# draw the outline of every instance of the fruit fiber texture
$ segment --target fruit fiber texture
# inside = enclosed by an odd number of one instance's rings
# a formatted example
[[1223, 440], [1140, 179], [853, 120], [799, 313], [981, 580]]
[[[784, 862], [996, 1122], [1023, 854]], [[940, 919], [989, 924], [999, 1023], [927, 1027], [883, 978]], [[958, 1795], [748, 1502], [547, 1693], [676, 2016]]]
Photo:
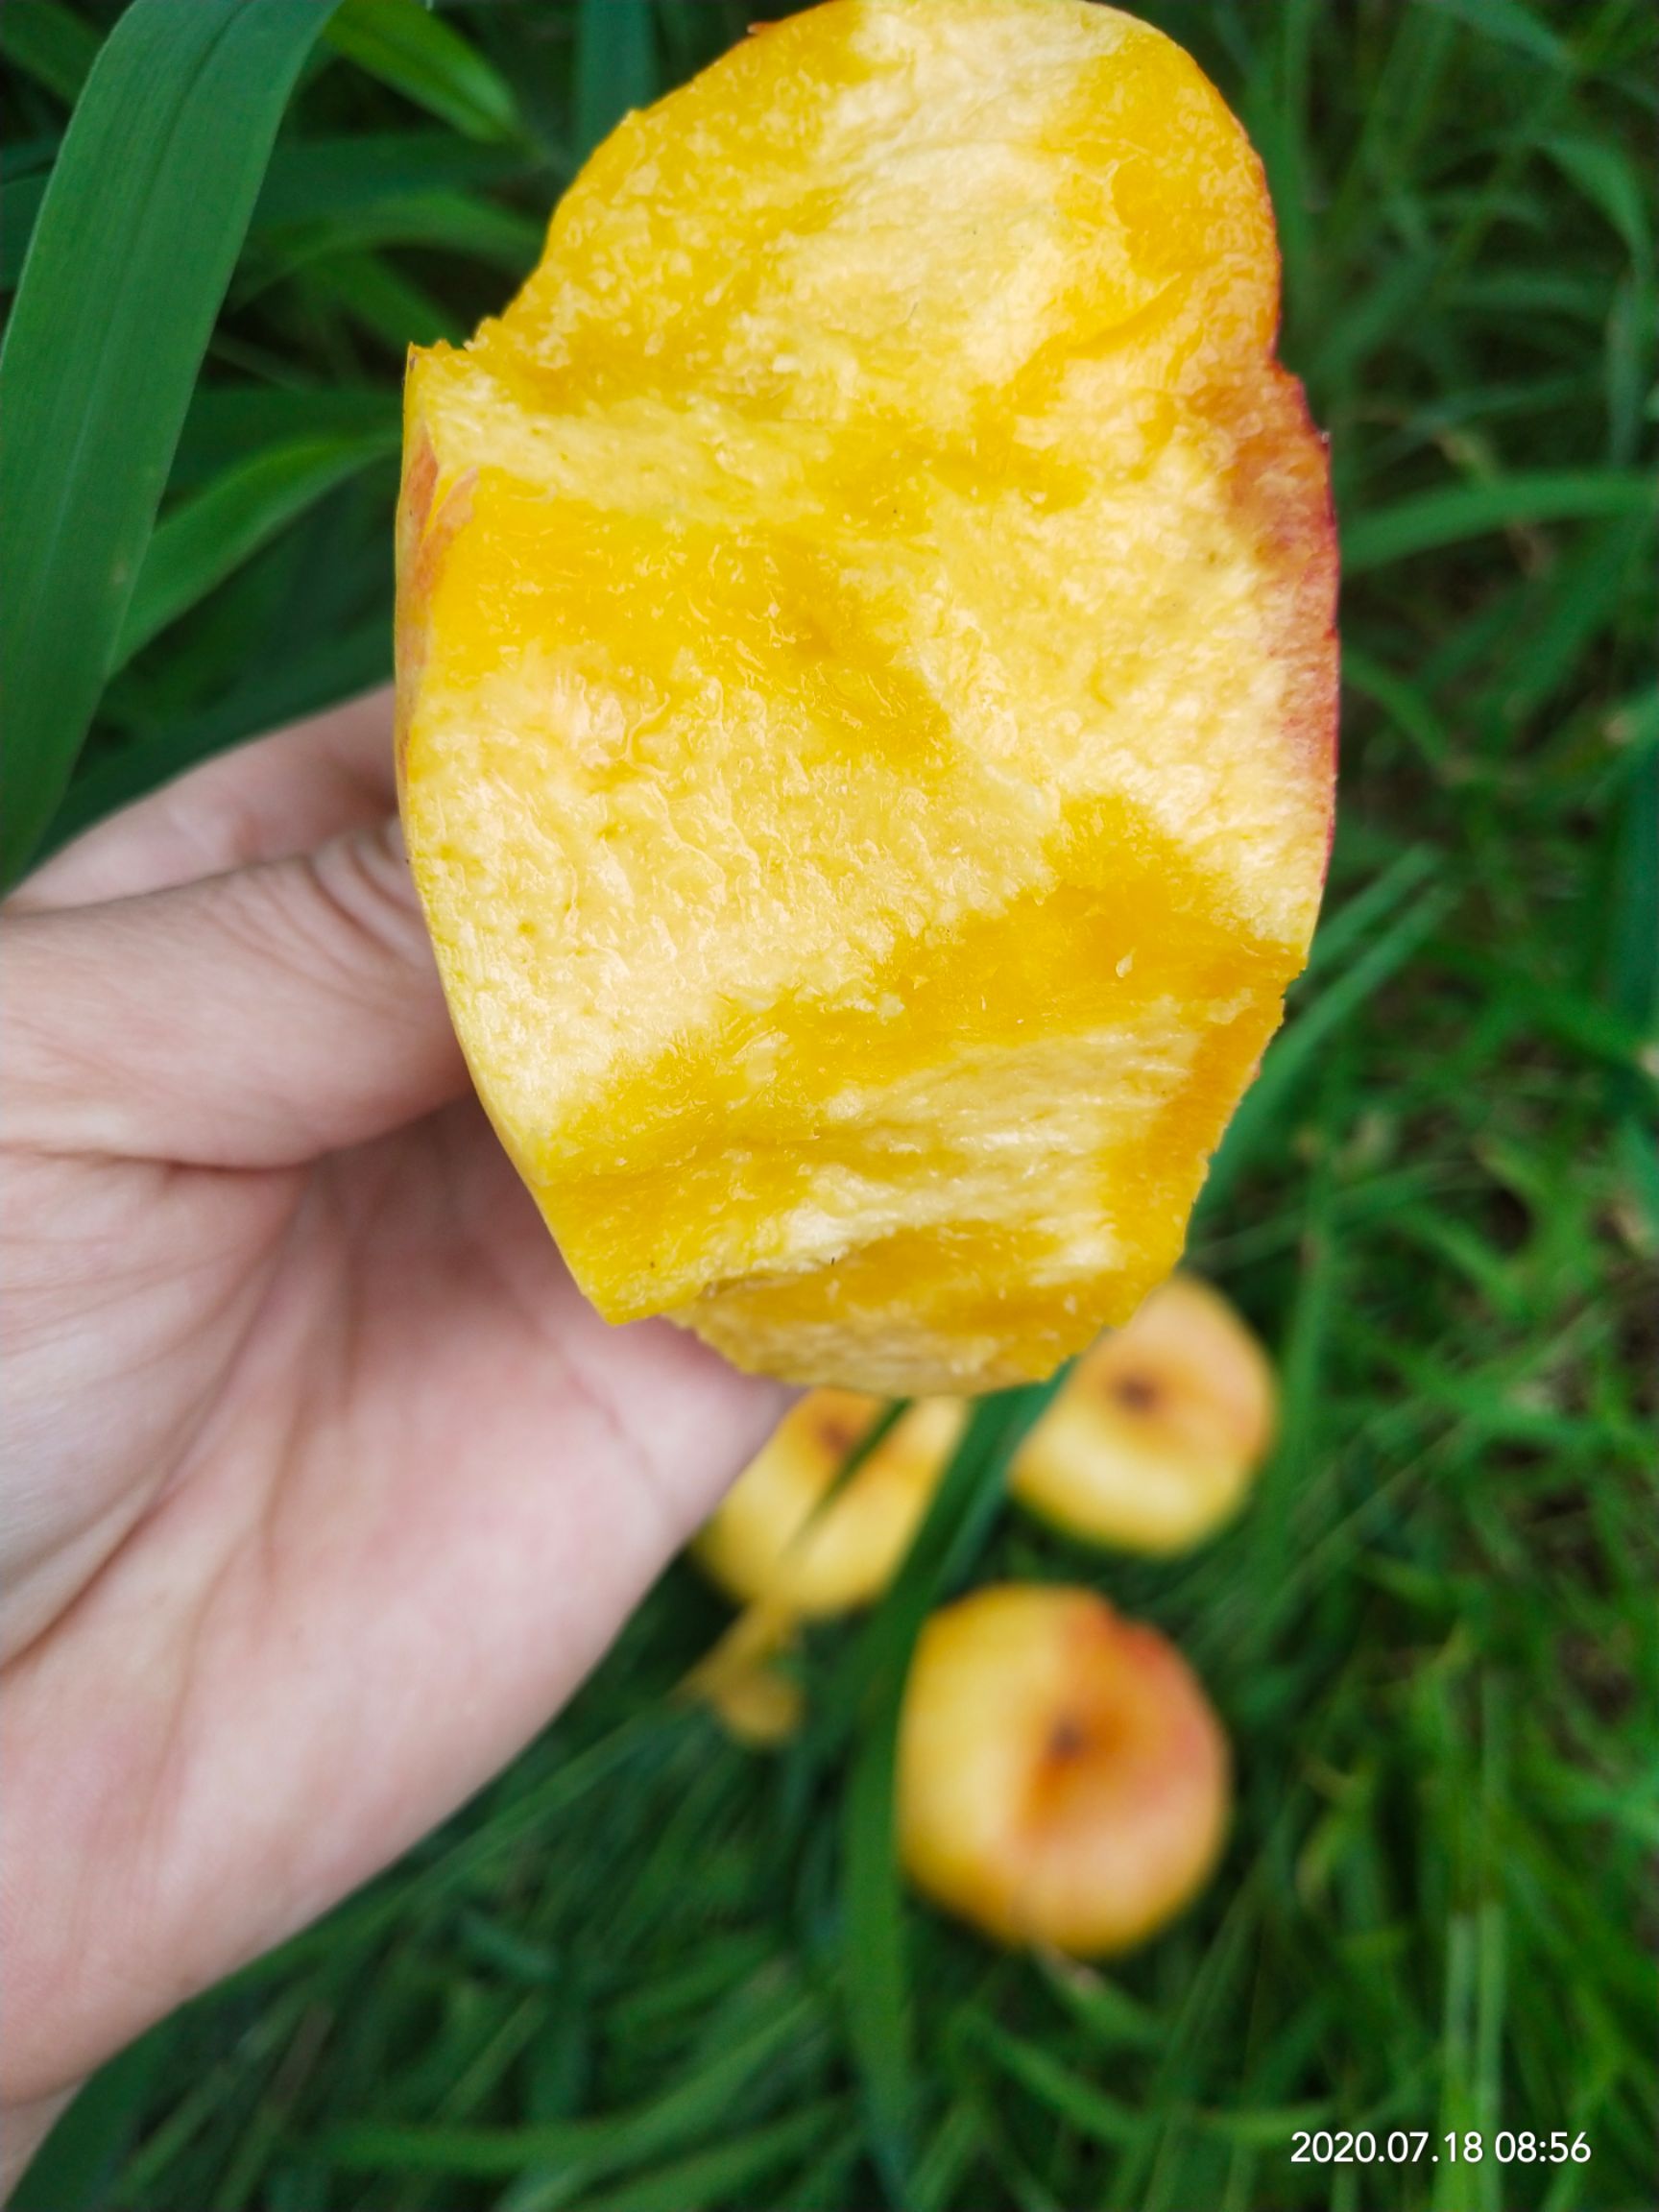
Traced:
[[840, 0], [755, 34], [687, 87], [618, 127], [561, 203], [537, 274], [466, 349], [416, 351], [408, 373], [398, 622], [399, 753], [407, 839], [457, 1027], [487, 1108], [587, 1295], [613, 1321], [665, 1311], [746, 1366], [885, 1394], [973, 1392], [1041, 1375], [1135, 1305], [1174, 1264], [1204, 1168], [1304, 963], [1329, 848], [1334, 711], [1334, 545], [1324, 453], [1296, 385], [1273, 361], [1279, 266], [1262, 169], [1219, 97], [1178, 47], [1125, 15], [1077, 0]]

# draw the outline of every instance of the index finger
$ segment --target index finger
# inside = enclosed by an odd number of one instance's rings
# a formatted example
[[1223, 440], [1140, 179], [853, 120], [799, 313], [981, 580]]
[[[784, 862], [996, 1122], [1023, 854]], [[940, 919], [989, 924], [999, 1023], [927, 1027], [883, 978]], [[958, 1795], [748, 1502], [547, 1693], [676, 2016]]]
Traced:
[[22, 911], [86, 905], [166, 889], [252, 864], [281, 859], [313, 850], [342, 832], [370, 825], [388, 815], [396, 805], [392, 690], [385, 686], [264, 737], [249, 741], [197, 767], [84, 832], [26, 878], [7, 903]]

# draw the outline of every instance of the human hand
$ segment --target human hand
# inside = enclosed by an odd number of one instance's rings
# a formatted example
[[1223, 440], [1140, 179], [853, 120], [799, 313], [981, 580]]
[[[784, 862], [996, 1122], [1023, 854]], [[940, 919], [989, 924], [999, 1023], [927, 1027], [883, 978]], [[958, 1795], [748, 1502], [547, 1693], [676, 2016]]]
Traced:
[[4, 919], [6, 1244], [10, 1463], [0, 1477], [0, 1738], [7, 1787], [0, 1930], [7, 1990], [0, 2078], [15, 2158], [77, 2079], [164, 2011], [313, 1918], [467, 1797], [572, 1694], [644, 1590], [779, 1416], [782, 1392], [736, 1373], [665, 1322], [609, 1329], [581, 1299], [467, 1085], [391, 814], [390, 704], [381, 694], [217, 760], [90, 833], [23, 885]]

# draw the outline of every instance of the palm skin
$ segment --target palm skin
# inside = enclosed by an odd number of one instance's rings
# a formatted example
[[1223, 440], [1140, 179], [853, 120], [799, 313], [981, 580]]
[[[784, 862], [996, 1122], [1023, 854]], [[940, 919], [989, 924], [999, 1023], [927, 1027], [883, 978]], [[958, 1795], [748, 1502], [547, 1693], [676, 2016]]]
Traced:
[[397, 848], [378, 828], [389, 801], [387, 707], [379, 698], [217, 763], [94, 833], [23, 888], [6, 922], [10, 1056], [5, 1138], [10, 1467], [0, 1481], [0, 1753], [7, 1778], [0, 1937], [7, 1989], [0, 2079], [16, 2157], [67, 2087], [155, 2017], [325, 1910], [469, 1794], [568, 1697], [649, 1583], [776, 1420], [782, 1399], [663, 1323], [611, 1330], [584, 1304], [465, 1083]]

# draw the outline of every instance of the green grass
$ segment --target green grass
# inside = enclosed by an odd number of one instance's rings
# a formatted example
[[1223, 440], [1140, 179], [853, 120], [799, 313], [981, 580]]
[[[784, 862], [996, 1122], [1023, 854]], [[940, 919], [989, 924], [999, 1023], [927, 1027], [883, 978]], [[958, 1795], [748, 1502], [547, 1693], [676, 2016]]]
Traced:
[[[1659, 1520], [1652, 1382], [1658, 1369], [1659, 682], [1653, 660], [1656, 17], [1644, 0], [1181, 0], [1143, 11], [1188, 42], [1248, 121], [1273, 180], [1287, 268], [1286, 348], [1329, 432], [1349, 564], [1342, 814], [1316, 967], [1215, 1170], [1193, 1247], [1274, 1346], [1286, 1391], [1284, 1435], [1250, 1513], [1208, 1551], [1158, 1567], [1076, 1552], [998, 1503], [998, 1437], [1028, 1407], [989, 1410], [907, 1575], [873, 1620], [816, 1633], [804, 1657], [812, 1725], [782, 1758], [744, 1755], [667, 1694], [725, 1618], [685, 1568], [670, 1572], [577, 1703], [482, 1798], [328, 1921], [164, 2026], [102, 2076], [57, 2132], [19, 2202], [201, 2212], [372, 2207], [954, 2208], [1632, 2210], [1659, 2200], [1651, 1867], [1659, 1835]], [[469, 327], [534, 251], [535, 220], [618, 107], [700, 64], [756, 8], [494, 0], [421, 22], [387, 0], [349, 0], [301, 76], [182, 424], [160, 529], [108, 680], [51, 839], [219, 746], [385, 673], [396, 380], [404, 341]], [[1087, 1580], [1178, 1637], [1212, 1687], [1237, 1744], [1240, 1810], [1219, 1879], [1171, 1933], [1107, 1974], [998, 1954], [902, 1898], [886, 1843], [891, 1709], [909, 1632], [939, 1591], [990, 1575]], [[9, 281], [73, 93], [116, 9], [8, 0], [2, 24]], [[1292, 2165], [1293, 2128], [1583, 2130], [1587, 2164]]]

